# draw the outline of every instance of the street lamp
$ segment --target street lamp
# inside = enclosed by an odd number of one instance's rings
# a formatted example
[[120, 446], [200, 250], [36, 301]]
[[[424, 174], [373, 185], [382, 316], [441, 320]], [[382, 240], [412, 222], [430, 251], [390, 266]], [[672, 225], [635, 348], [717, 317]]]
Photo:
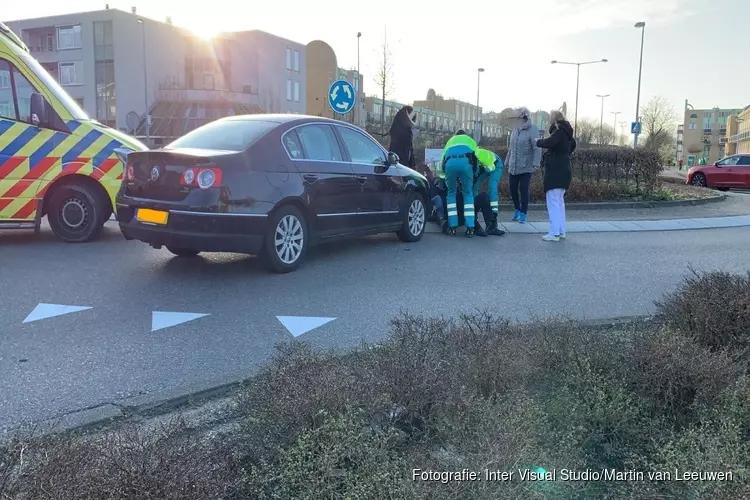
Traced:
[[[645, 35], [645, 22], [638, 22], [633, 27], [642, 29], [642, 34], [640, 56], [637, 97], [636, 114], [635, 121], [639, 123], [639, 106], [640, 98], [641, 82], [642, 70], [643, 54], [643, 50]], [[636, 132], [634, 135], [634, 148], [637, 148], [638, 142], [638, 135]]]
[[477, 93], [476, 115], [475, 130], [475, 140], [479, 142], [479, 128], [481, 121], [479, 104], [480, 88], [480, 75], [486, 70], [483, 68], [478, 68]]
[[148, 102], [148, 89], [147, 66], [146, 43], [145, 24], [144, 19], [138, 17], [137, 22], [141, 24], [142, 28], [142, 42], [143, 54], [144, 76], [144, 106], [145, 110], [144, 115], [146, 123], [146, 145], [150, 147], [150, 120]]
[[575, 114], [574, 127], [574, 132], [577, 132], [577, 125], [578, 103], [579, 90], [580, 70], [580, 66], [583, 65], [599, 63], [604, 63], [608, 62], [607, 58], [595, 61], [581, 62], [566, 62], [554, 60], [550, 63], [553, 64], [577, 65], [577, 73], [576, 96]]
[[619, 123], [621, 127], [621, 133], [620, 144], [621, 146], [625, 144], [624, 143], [623, 139], [625, 136], [624, 132], [624, 128], [627, 123], [627, 121], [620, 121]]
[[612, 112], [610, 113], [614, 115], [613, 134], [613, 142], [615, 146], [617, 144], [616, 137], [616, 129], [617, 119], [617, 115], [621, 113], [621, 112], [617, 111], [619, 112]]
[[356, 93], [357, 91], [356, 102], [357, 106], [356, 115], [357, 125], [361, 126], [360, 122], [361, 118], [360, 110], [363, 104], [360, 102], [361, 92], [360, 87], [361, 83], [360, 64], [360, 39], [363, 33], [359, 32], [357, 34], [357, 82]]
[[600, 132], [600, 136], [599, 140], [600, 146], [603, 142], [603, 116], [604, 100], [605, 98], [611, 96], [608, 94], [606, 95], [597, 95], [598, 98], [601, 98], [602, 102], [601, 103], [601, 111]]

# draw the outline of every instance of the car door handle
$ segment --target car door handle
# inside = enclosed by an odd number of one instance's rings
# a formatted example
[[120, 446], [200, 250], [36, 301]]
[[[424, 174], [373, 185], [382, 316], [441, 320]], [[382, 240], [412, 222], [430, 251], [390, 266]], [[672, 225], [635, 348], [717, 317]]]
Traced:
[[303, 179], [308, 182], [313, 183], [318, 180], [318, 176], [313, 174], [303, 174]]
[[356, 179], [361, 183], [365, 183], [367, 181], [368, 177], [366, 176], [356, 176]]

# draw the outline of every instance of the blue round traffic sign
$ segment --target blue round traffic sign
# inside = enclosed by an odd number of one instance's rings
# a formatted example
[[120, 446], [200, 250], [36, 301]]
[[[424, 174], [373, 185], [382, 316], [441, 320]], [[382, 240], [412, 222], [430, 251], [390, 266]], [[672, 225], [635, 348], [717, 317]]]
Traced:
[[356, 100], [356, 93], [352, 84], [345, 80], [337, 80], [331, 84], [328, 94], [328, 101], [331, 108], [335, 113], [345, 114], [351, 111], [354, 107]]

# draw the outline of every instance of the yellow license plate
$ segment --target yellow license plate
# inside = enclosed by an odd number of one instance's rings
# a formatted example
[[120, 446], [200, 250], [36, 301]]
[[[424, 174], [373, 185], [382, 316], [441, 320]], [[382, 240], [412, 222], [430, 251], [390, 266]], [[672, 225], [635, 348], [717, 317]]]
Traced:
[[136, 219], [141, 222], [152, 223], [150, 224], [166, 225], [168, 220], [168, 212], [164, 211], [160, 211], [148, 209], [141, 208], [137, 210]]

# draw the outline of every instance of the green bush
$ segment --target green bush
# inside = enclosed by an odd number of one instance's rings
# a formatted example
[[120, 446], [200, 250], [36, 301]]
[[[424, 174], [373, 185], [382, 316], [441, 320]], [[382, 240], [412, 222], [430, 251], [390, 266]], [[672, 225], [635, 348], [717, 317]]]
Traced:
[[750, 361], [750, 284], [750, 273], [743, 276], [722, 272], [701, 273], [693, 272], [691, 276], [687, 277], [674, 292], [666, 294], [661, 301], [656, 302], [658, 317], [668, 325], [684, 333], [695, 337], [701, 344], [713, 349], [729, 348]]

